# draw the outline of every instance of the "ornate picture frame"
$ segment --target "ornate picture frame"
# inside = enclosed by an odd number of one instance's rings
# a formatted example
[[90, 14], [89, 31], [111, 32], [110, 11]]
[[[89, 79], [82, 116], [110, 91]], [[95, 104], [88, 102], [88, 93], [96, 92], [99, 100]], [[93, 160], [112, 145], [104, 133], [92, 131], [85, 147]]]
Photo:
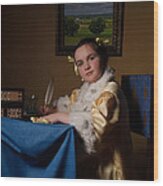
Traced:
[[[123, 27], [124, 11], [124, 7], [125, 3], [123, 2], [115, 2], [113, 3], [112, 4], [112, 28], [112, 34], [113, 35], [109, 36], [109, 32], [107, 36], [111, 37], [111, 42], [108, 46], [109, 56], [122, 56], [122, 49], [123, 31]], [[75, 44], [66, 44], [65, 39], [65, 16], [66, 18], [65, 11], [65, 6], [67, 6], [72, 5], [72, 3], [70, 4], [59, 4], [58, 7], [58, 23], [57, 27], [56, 44], [56, 55], [59, 56], [65, 56], [71, 54], [75, 46]], [[74, 3], [73, 6], [77, 6], [80, 4], [78, 3]], [[87, 4], [92, 5], [91, 3], [84, 3]], [[106, 3], [106, 1], [105, 4], [112, 3], [110, 2]], [[100, 4], [104, 4], [105, 3], [100, 3]], [[94, 3], [92, 4], [96, 4], [98, 3]], [[84, 4], [83, 3], [79, 3], [82, 4]]]

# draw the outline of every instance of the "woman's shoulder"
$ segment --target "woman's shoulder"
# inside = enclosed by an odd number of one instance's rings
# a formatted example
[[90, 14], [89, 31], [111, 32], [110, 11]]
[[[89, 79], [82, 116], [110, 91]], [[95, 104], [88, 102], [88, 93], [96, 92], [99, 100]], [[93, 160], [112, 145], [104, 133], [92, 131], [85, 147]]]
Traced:
[[117, 82], [115, 81], [109, 81], [101, 92], [99, 96], [96, 100], [95, 102], [97, 103], [101, 103], [101, 101], [106, 101], [112, 99], [114, 99], [114, 96], [118, 97], [115, 95], [117, 95], [119, 88], [119, 86]]
[[107, 82], [105, 87], [103, 91], [103, 92], [107, 91], [113, 93], [117, 93], [119, 89], [119, 84], [115, 81], [110, 81], [108, 82]]

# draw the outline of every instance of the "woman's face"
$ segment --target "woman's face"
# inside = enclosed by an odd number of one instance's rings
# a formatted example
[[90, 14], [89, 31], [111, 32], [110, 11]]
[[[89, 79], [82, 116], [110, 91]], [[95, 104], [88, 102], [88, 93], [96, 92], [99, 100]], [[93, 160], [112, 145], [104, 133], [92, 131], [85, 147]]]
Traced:
[[91, 83], [95, 82], [101, 77], [102, 73], [100, 62], [100, 58], [98, 54], [96, 52], [92, 47], [92, 46], [88, 44], [84, 44], [86, 45], [83, 45], [77, 49], [74, 56], [75, 58], [75, 62], [79, 71], [79, 72], [81, 76], [84, 80], [85, 81]]

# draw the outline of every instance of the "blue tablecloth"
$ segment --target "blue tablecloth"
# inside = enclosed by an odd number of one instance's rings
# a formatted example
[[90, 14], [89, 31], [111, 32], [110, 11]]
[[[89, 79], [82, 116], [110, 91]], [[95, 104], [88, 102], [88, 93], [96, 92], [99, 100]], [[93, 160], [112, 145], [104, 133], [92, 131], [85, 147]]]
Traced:
[[76, 178], [75, 150], [74, 145], [74, 129], [72, 126], [63, 124], [56, 124], [52, 125], [46, 124], [34, 124], [30, 122], [13, 119], [6, 118], [2, 118], [1, 121], [2, 124], [1, 129], [1, 141], [2, 139], [1, 148], [2, 155], [1, 160], [1, 177], [15, 177], [50, 178]]

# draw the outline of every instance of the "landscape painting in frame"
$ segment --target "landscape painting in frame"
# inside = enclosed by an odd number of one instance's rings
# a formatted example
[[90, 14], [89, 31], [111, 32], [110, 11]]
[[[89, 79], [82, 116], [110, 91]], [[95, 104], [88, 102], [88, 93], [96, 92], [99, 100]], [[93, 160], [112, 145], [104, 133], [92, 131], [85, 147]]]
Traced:
[[[112, 31], [113, 11], [113, 3], [89, 3], [85, 4], [79, 3], [81, 4], [65, 4], [64, 12], [65, 30], [65, 45], [74, 45], [81, 39], [87, 37], [98, 36], [107, 39], [108, 37], [111, 45], [112, 41]], [[75, 21], [74, 25], [74, 29], [70, 30], [70, 25], [73, 20]]]
[[92, 37], [98, 37], [108, 41], [108, 45], [110, 54], [110, 56], [114, 56], [121, 55], [122, 45], [123, 21], [124, 3], [104, 2], [106, 3], [71, 3], [59, 5], [58, 23], [57, 42], [57, 55], [66, 55], [73, 50], [74, 46], [83, 38]]

